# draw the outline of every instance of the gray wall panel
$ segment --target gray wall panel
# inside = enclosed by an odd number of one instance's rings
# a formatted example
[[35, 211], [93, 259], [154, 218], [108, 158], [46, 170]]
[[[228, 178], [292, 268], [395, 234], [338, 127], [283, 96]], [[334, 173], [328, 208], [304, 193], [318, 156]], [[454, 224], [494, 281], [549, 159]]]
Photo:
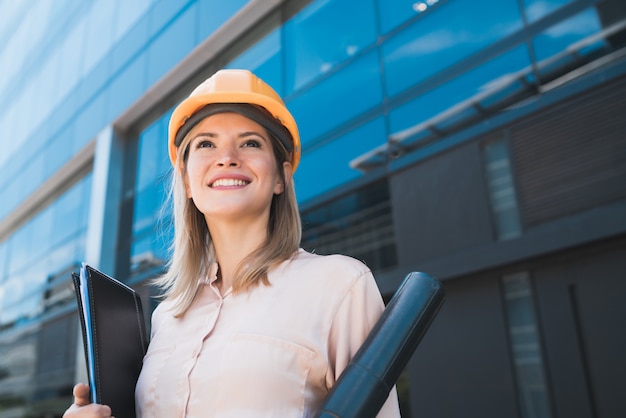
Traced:
[[552, 259], [549, 266], [536, 268], [533, 274], [537, 291], [537, 297], [543, 330], [548, 370], [557, 417], [621, 417], [626, 409], [626, 401], [623, 396], [623, 383], [626, 379], [626, 333], [624, 326], [626, 319], [626, 280], [623, 275], [626, 270], [626, 242], [622, 239], [574, 251]]
[[391, 177], [390, 182], [395, 231], [397, 242], [399, 265], [410, 265], [420, 261], [433, 259], [492, 241], [493, 234], [479, 149], [477, 144], [469, 144], [426, 161]]
[[446, 299], [442, 308], [415, 353], [409, 364], [411, 392], [411, 411], [413, 417], [475, 418], [496, 417], [517, 418], [514, 383], [508, 347], [507, 330], [502, 313], [503, 309], [500, 289], [497, 278], [488, 278], [470, 278], [445, 282]]

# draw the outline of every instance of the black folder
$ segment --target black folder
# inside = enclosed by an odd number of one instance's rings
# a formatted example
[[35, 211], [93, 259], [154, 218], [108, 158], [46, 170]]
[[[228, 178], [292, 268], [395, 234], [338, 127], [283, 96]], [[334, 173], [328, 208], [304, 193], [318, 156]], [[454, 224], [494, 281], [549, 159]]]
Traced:
[[77, 301], [90, 388], [90, 397], [92, 402], [110, 406], [115, 417], [120, 418], [135, 417], [135, 389], [148, 343], [144, 316], [140, 297], [132, 288], [84, 263], [79, 274], [72, 273]]

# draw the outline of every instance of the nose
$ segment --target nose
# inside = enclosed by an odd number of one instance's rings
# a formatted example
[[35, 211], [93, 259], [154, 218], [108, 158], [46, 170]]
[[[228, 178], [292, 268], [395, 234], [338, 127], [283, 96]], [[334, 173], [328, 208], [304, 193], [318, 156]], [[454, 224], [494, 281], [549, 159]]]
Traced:
[[231, 167], [237, 167], [241, 164], [238, 156], [237, 151], [234, 146], [224, 146], [220, 151], [218, 157], [217, 155], [216, 164], [217, 166], [224, 167], [228, 166]]

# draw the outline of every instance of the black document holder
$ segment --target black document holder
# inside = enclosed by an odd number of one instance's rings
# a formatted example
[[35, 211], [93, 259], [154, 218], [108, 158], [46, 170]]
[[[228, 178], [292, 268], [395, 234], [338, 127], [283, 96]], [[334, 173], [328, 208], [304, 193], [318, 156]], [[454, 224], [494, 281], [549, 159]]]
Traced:
[[87, 365], [89, 381], [91, 402], [109, 405], [114, 416], [118, 418], [135, 417], [135, 388], [147, 347], [146, 328], [140, 297], [133, 289], [122, 283], [83, 263], [79, 276], [73, 272], [73, 277]]

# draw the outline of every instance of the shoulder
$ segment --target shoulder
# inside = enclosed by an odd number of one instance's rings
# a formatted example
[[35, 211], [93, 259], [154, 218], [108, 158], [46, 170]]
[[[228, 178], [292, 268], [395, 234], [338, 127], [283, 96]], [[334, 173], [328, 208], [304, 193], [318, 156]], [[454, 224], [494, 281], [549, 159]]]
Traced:
[[160, 301], [152, 313], [151, 318], [153, 330], [160, 324], [170, 318], [174, 317], [173, 311], [175, 303], [173, 299], [165, 298], [164, 300]]
[[326, 298], [339, 298], [356, 288], [366, 288], [372, 290], [378, 290], [370, 269], [362, 262], [349, 256], [337, 254], [331, 255], [318, 255], [300, 249], [292, 258], [284, 262], [269, 274], [270, 281], [278, 286], [282, 284], [291, 287], [296, 285], [305, 292], [320, 293]]
[[364, 275], [371, 275], [371, 271], [363, 262], [349, 256], [339, 254], [325, 255], [319, 255], [300, 249], [293, 257], [284, 264], [285, 271], [295, 273], [304, 277], [314, 277], [319, 280], [323, 278], [332, 276], [332, 280], [347, 281], [352, 281]]

